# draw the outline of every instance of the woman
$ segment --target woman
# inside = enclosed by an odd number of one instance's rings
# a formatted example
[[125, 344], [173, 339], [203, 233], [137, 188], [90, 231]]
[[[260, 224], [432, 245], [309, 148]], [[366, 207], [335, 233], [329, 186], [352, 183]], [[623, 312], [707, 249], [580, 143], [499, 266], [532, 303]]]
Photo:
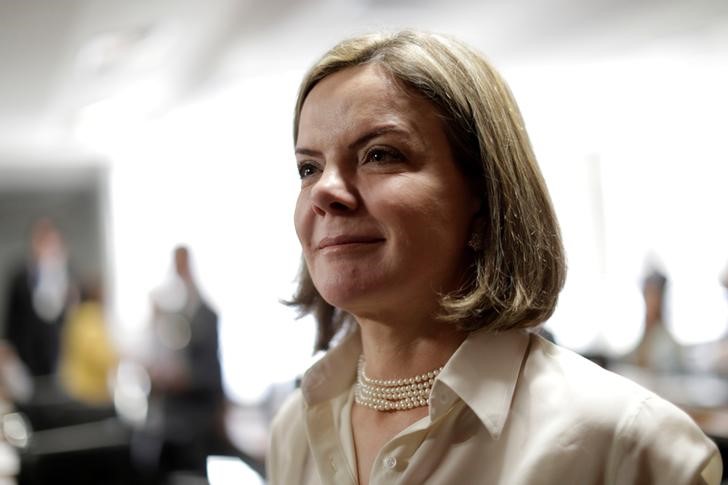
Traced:
[[565, 274], [564, 256], [554, 212], [515, 103], [503, 81], [478, 53], [449, 37], [403, 31], [393, 35], [369, 35], [344, 41], [326, 54], [305, 77], [299, 94], [294, 123], [295, 152], [302, 185], [294, 217], [305, 260], [295, 304], [319, 320], [319, 348], [327, 348], [335, 333], [339, 342], [305, 374], [300, 390], [284, 406], [273, 424], [269, 471], [271, 484], [395, 484], [539, 484], [718, 483], [722, 466], [715, 447], [684, 413], [651, 393], [543, 339], [531, 331], [552, 314]]

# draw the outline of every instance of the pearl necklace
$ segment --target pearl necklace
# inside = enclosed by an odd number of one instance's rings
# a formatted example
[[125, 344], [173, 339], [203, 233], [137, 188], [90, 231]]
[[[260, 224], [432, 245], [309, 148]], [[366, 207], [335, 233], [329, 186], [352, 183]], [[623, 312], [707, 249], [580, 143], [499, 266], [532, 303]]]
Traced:
[[357, 371], [357, 382], [355, 383], [354, 396], [356, 403], [378, 411], [392, 411], [407, 410], [428, 405], [428, 399], [430, 395], [435, 377], [440, 373], [442, 367], [433, 370], [414, 377], [388, 380], [372, 379], [366, 376], [364, 369], [364, 358], [362, 354], [359, 359]]

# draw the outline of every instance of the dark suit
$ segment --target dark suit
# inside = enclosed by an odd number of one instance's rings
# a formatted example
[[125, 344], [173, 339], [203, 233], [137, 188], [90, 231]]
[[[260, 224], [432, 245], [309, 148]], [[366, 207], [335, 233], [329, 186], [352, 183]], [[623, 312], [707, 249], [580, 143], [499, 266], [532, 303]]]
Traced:
[[48, 321], [41, 317], [35, 309], [33, 303], [33, 288], [36, 283], [36, 272], [27, 267], [23, 267], [16, 271], [9, 282], [7, 308], [4, 325], [5, 338], [13, 345], [19, 357], [27, 367], [31, 375], [35, 377], [49, 375], [55, 373], [59, 354], [59, 340], [62, 326], [65, 316], [65, 309], [53, 319]]
[[[184, 383], [181, 387], [156, 389], [153, 385], [148, 426], [135, 438], [136, 454], [142, 467], [156, 468], [156, 473], [164, 474], [172, 470], [191, 470], [204, 473], [207, 456], [228, 445], [223, 427], [224, 396], [218, 352], [218, 315], [203, 301], [199, 299], [197, 304], [180, 312], [159, 312], [156, 317], [156, 326], [165, 325], [169, 328], [182, 328], [185, 335], [188, 330], [189, 340], [180, 348], [165, 347], [164, 338], [160, 339], [158, 355], [167, 355], [168, 359], [184, 363], [186, 371]], [[156, 454], [156, 464], [147, 463]]]
[[188, 344], [177, 352], [184, 353], [184, 359], [188, 364], [187, 382], [184, 388], [176, 391], [165, 391], [162, 396], [165, 420], [164, 433], [166, 438], [173, 441], [191, 442], [207, 436], [213, 426], [212, 420], [222, 402], [223, 394], [220, 364], [218, 357], [218, 316], [204, 301], [200, 303], [196, 310], [192, 312], [190, 320], [190, 339]]

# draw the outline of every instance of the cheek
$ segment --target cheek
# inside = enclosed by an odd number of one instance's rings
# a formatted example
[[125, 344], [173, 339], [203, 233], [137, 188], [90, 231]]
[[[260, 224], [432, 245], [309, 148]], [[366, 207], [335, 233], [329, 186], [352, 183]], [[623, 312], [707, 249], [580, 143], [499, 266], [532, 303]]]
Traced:
[[311, 212], [306, 199], [303, 193], [300, 193], [297, 200], [294, 212], [294, 227], [300, 243], [301, 243], [305, 250], [307, 241], [310, 239], [312, 218], [310, 217]]
[[469, 229], [471, 215], [470, 204], [463, 199], [468, 190], [455, 191], [441, 184], [433, 183], [428, 180], [429, 183], [416, 186], [411, 185], [401, 187], [399, 191], [399, 204], [389, 206], [389, 213], [397, 219], [399, 228], [410, 245], [416, 242], [429, 250], [433, 246], [442, 246], [443, 251], [447, 248], [457, 248], [465, 245]]
[[409, 180], [403, 179], [389, 190], [388, 197], [382, 197], [381, 200], [385, 201], [386, 212], [399, 220], [402, 225], [426, 228], [429, 222], [445, 220], [451, 220], [453, 216], [448, 197], [451, 197], [440, 184], [434, 183], [428, 179], [419, 179]]
[[428, 251], [431, 244], [440, 239], [442, 220], [446, 215], [442, 213], [439, 202], [428, 194], [410, 187], [405, 187], [397, 191], [397, 196], [383, 199], [376, 209], [379, 214], [375, 215], [390, 232], [390, 236], [399, 248], [411, 255], [418, 254], [422, 251]]

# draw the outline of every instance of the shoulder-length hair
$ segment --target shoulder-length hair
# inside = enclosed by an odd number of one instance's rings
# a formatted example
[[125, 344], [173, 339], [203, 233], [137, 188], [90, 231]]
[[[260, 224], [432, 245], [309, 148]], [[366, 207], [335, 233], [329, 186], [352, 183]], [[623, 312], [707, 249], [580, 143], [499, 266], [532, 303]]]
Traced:
[[[294, 120], [294, 142], [297, 138], [301, 109], [310, 91], [322, 79], [343, 69], [368, 63], [376, 63], [407, 89], [430, 100], [438, 109], [457, 162], [483, 200], [483, 208], [476, 221], [473, 247], [474, 263], [469, 269], [467, 283], [459, 291], [441, 296], [441, 319], [469, 332], [486, 327], [493, 331], [537, 326], [552, 314], [565, 278], [566, 267], [559, 227], [545, 183], [536, 161], [517, 105], [505, 82], [481, 54], [465, 44], [447, 36], [413, 31], [403, 31], [391, 34], [370, 34], [347, 39], [332, 48], [306, 74], [300, 86]], [[297, 307], [302, 315], [313, 314], [318, 324], [317, 349], [327, 349], [334, 334], [349, 316], [328, 304], [316, 290], [304, 261], [300, 269], [298, 290], [289, 304]]]

